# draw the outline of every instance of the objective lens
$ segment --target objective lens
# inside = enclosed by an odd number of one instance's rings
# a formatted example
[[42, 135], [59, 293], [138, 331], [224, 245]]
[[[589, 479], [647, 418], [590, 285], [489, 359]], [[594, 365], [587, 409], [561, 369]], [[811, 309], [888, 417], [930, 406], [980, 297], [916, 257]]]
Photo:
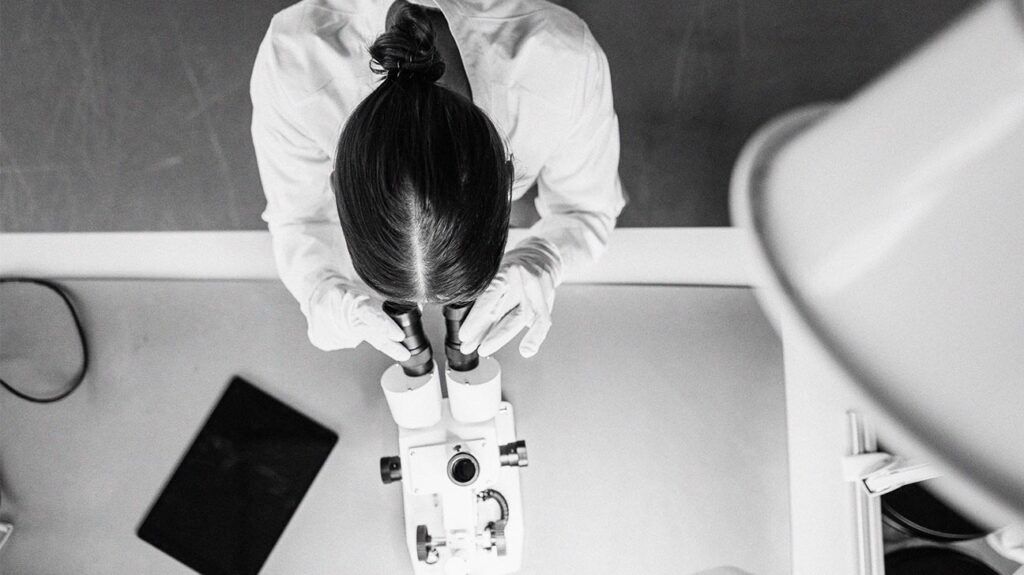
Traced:
[[411, 353], [410, 359], [401, 363], [405, 374], [413, 377], [427, 374], [433, 369], [431, 345], [424, 332], [419, 308], [414, 304], [400, 303], [388, 301], [384, 303], [383, 309], [402, 329], [405, 336], [402, 343]]
[[463, 486], [469, 485], [475, 481], [478, 475], [479, 468], [476, 458], [470, 454], [466, 453], [459, 453], [451, 458], [448, 467], [448, 474], [450, 478], [456, 485]]
[[479, 363], [479, 357], [476, 351], [466, 354], [461, 353], [461, 342], [458, 333], [463, 321], [473, 306], [473, 302], [458, 304], [446, 305], [443, 310], [446, 326], [445, 351], [449, 367], [455, 371], [468, 371], [477, 367]]

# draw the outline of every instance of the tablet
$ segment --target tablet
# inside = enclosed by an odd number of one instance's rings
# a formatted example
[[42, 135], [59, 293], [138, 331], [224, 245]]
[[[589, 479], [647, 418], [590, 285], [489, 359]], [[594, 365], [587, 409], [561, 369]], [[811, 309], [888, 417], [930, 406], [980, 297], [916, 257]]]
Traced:
[[203, 575], [240, 575], [257, 574], [337, 441], [336, 434], [236, 376], [231, 382], [137, 530], [139, 537]]

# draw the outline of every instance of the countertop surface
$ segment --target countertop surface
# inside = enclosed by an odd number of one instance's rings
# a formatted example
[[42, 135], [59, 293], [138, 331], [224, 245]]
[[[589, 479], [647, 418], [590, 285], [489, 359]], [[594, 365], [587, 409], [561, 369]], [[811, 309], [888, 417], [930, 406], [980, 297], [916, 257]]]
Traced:
[[[232, 376], [238, 374], [337, 432], [341, 438], [265, 565], [263, 573], [410, 573], [404, 540], [400, 489], [380, 483], [377, 460], [396, 451], [397, 434], [378, 384], [388, 359], [370, 348], [324, 354], [308, 344], [298, 307], [280, 283], [269, 281], [141, 281], [75, 280], [64, 283], [79, 302], [94, 361], [84, 386], [61, 403], [40, 407], [0, 392], [0, 476], [4, 491], [2, 517], [15, 523], [16, 532], [0, 557], [0, 570], [6, 573], [188, 573], [187, 569], [135, 536], [135, 529]], [[522, 471], [526, 535], [523, 573], [690, 573], [725, 566], [760, 574], [789, 573], [789, 521], [782, 346], [747, 288], [567, 285], [560, 288], [551, 334], [538, 356], [524, 361], [511, 345], [497, 355], [504, 372], [504, 397], [516, 406], [518, 435], [529, 443], [531, 465]], [[427, 309], [427, 331], [438, 350], [443, 339], [439, 310]]]

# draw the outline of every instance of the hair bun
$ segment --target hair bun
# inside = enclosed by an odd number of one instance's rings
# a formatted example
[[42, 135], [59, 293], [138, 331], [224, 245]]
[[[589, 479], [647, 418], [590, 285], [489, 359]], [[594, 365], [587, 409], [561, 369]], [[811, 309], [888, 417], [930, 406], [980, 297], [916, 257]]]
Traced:
[[376, 39], [369, 49], [372, 58], [371, 68], [375, 73], [386, 74], [389, 79], [417, 79], [429, 82], [436, 82], [445, 72], [445, 64], [435, 45], [435, 36], [428, 16], [423, 8], [417, 5], [407, 3], [401, 7], [396, 15], [394, 24]]

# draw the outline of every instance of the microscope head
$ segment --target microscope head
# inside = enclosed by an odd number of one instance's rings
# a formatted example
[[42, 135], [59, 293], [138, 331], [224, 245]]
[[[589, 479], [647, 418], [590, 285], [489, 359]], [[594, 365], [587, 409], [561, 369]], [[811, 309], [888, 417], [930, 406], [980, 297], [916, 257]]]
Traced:
[[[410, 428], [430, 427], [440, 419], [441, 387], [439, 370], [435, 370], [431, 346], [424, 331], [420, 309], [415, 303], [387, 301], [382, 308], [402, 329], [405, 337], [402, 342], [412, 355], [409, 359], [388, 368], [382, 376], [381, 383], [395, 422], [401, 427]], [[449, 406], [453, 417], [460, 422], [482, 422], [493, 418], [497, 412], [501, 401], [501, 369], [496, 359], [489, 357], [480, 358], [476, 351], [466, 354], [462, 353], [459, 330], [474, 303], [447, 304], [442, 311], [446, 324], [445, 351], [447, 366], [444, 376], [447, 383]]]

